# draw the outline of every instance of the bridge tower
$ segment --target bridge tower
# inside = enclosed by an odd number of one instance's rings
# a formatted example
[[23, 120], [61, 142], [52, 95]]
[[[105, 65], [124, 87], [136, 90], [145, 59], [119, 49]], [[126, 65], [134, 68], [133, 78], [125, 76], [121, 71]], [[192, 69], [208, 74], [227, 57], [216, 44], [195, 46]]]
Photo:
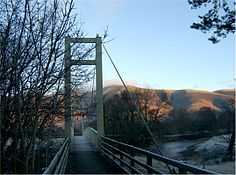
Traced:
[[[64, 105], [65, 109], [64, 110], [65, 128], [66, 136], [70, 138], [74, 137], [73, 132], [72, 116], [72, 112], [71, 105], [72, 107], [71, 94], [71, 66], [76, 65], [95, 65], [96, 69], [96, 106], [97, 126], [98, 136], [103, 136], [104, 134], [104, 124], [103, 103], [103, 88], [102, 67], [102, 39], [97, 34], [96, 38], [76, 38], [66, 37], [65, 40], [64, 66], [64, 78], [65, 82], [64, 87]], [[95, 43], [96, 47], [95, 46], [96, 50], [95, 60], [73, 60], [71, 54], [71, 43]]]

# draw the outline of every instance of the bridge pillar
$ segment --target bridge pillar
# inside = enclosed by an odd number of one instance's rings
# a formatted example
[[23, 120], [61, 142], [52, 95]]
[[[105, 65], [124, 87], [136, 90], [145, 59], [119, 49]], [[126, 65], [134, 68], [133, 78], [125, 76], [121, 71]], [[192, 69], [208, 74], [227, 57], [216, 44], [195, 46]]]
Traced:
[[97, 122], [97, 126], [98, 136], [103, 136], [104, 134], [104, 121], [103, 104], [103, 90], [102, 67], [102, 42], [101, 37], [97, 36], [96, 39], [97, 39], [96, 42], [96, 108]]
[[64, 113], [65, 127], [65, 133], [67, 137], [71, 138], [72, 136], [72, 124], [71, 111], [72, 113], [71, 106], [71, 47], [69, 39], [69, 37], [66, 37], [65, 40], [65, 45], [64, 62], [64, 82], [65, 80], [64, 89], [64, 105], [65, 109]]
[[[97, 125], [98, 135], [99, 137], [104, 135], [104, 124], [103, 103], [103, 94], [102, 63], [102, 39], [97, 34], [97, 38], [74, 38], [66, 37], [65, 40], [64, 67], [64, 77], [65, 81], [64, 98], [64, 102], [65, 110], [64, 114], [65, 122], [65, 132], [67, 137], [71, 138], [74, 136], [72, 119], [71, 98], [71, 66], [74, 65], [95, 65], [96, 67], [96, 105]], [[95, 43], [96, 45], [96, 53], [95, 60], [72, 60], [71, 57], [71, 43]]]

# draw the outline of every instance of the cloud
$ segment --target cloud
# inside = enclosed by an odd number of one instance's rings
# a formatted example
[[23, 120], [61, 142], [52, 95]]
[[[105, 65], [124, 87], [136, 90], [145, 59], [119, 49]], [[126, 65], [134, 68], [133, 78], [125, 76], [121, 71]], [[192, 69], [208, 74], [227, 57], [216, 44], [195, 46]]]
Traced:
[[[140, 83], [134, 80], [128, 80], [124, 82], [126, 83], [126, 85], [134, 86], [142, 88], [152, 88], [146, 83]], [[115, 85], [122, 85], [121, 81], [119, 80], [111, 79], [113, 80], [105, 80], [103, 84], [104, 87]]]

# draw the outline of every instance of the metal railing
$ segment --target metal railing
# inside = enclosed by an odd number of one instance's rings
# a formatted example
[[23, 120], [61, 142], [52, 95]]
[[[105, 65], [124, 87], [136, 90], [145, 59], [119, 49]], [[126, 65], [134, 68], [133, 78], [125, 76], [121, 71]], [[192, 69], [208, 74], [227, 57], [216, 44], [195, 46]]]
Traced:
[[52, 160], [49, 165], [43, 173], [44, 174], [64, 174], [66, 168], [68, 156], [69, 152], [70, 140], [69, 138], [65, 138], [65, 142], [64, 140], [63, 144]]
[[[143, 174], [147, 173], [162, 174], [170, 173], [178, 174], [176, 173], [185, 174], [189, 173], [198, 174], [217, 174], [214, 172], [210, 171], [193, 166], [173, 159], [162, 156], [146, 150], [129, 145], [112, 139], [107, 137], [102, 136], [101, 139], [100, 150], [101, 148], [102, 153], [112, 160], [118, 165], [125, 171], [128, 173], [134, 173]], [[164, 168], [165, 170], [164, 172], [163, 168], [158, 168], [156, 167], [161, 164], [165, 165], [168, 165], [168, 168]], [[145, 159], [145, 161], [140, 160], [140, 157]], [[154, 164], [153, 161], [158, 162], [158, 163]]]
[[98, 133], [97, 132], [94, 128], [88, 127], [83, 131], [83, 135], [93, 144], [97, 147], [98, 147]]

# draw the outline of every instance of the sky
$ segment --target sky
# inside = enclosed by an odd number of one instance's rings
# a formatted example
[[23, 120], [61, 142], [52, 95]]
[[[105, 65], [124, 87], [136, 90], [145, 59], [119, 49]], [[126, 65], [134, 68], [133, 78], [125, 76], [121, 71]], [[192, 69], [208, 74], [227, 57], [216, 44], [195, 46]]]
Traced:
[[[186, 0], [89, 0], [76, 1], [76, 12], [82, 25], [82, 28], [88, 37], [94, 37], [98, 34], [102, 35], [108, 26], [108, 39], [114, 39], [110, 42], [106, 43], [107, 48], [122, 76], [127, 83], [144, 87], [163, 89], [193, 89], [212, 90], [230, 88], [234, 88], [233, 80], [235, 76], [235, 49], [234, 36], [230, 35], [217, 44], [213, 44], [207, 40], [208, 35], [196, 30], [190, 29], [190, 26], [193, 22], [198, 20], [198, 15], [204, 14], [204, 9], [192, 10]], [[103, 50], [103, 76], [104, 84], [117, 83], [119, 79]]]

